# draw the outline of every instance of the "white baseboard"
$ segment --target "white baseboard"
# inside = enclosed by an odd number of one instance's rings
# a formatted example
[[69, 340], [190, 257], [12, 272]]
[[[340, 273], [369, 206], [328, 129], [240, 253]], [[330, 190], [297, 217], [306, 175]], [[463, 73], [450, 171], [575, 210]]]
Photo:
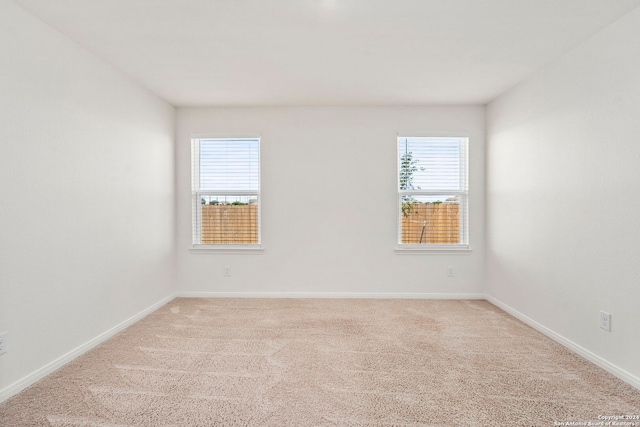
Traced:
[[639, 390], [640, 390], [640, 378], [639, 378], [611, 363], [581, 346], [546, 327], [493, 297], [486, 295], [485, 299], [496, 306], [520, 320], [558, 343], [574, 352], [589, 361]]
[[459, 300], [474, 299], [485, 299], [485, 294], [467, 293], [363, 293], [341, 292], [177, 292], [174, 296], [185, 298], [317, 298], [338, 299], [342, 298], [347, 299], [455, 299]]
[[140, 320], [167, 303], [174, 299], [175, 295], [173, 294], [164, 298], [156, 303], [87, 342], [74, 349], [5, 388], [0, 391], [0, 403], [1, 403], [43, 378], [52, 373], [66, 364], [100, 344], [126, 328]]

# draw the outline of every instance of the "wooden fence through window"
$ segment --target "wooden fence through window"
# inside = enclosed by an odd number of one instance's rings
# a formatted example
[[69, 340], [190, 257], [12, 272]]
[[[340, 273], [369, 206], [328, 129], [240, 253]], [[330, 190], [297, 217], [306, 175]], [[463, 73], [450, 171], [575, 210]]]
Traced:
[[[401, 244], [460, 244], [459, 204], [455, 203], [427, 204], [414, 203], [407, 212], [406, 216], [402, 214], [402, 223]], [[202, 205], [201, 226], [201, 244], [258, 244], [258, 224], [257, 205], [251, 205]]]
[[201, 224], [201, 243], [221, 245], [226, 244], [258, 244], [258, 224], [257, 205], [251, 204], [249, 205], [202, 205]]
[[413, 203], [409, 209], [405, 209], [407, 215], [402, 215], [401, 244], [460, 244], [460, 228], [459, 203], [441, 203], [437, 204], [429, 203]]

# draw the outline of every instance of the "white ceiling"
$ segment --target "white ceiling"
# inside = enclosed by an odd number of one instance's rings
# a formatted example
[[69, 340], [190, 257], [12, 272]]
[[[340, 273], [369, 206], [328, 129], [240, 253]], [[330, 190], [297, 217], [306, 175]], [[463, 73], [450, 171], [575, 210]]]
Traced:
[[521, 81], [552, 59], [567, 51], [640, 4], [639, 0], [125, 0], [13, 0], [19, 5], [175, 106], [298, 105], [407, 105], [430, 104], [485, 104]]

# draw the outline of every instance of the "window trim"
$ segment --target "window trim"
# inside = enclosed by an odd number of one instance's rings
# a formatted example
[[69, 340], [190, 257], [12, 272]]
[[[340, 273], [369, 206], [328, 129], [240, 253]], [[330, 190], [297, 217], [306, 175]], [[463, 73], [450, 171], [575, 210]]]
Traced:
[[[467, 133], [459, 132], [448, 132], [434, 133], [420, 132], [418, 133], [413, 132], [409, 133], [398, 133], [395, 141], [396, 147], [396, 154], [395, 158], [396, 166], [396, 174], [397, 196], [396, 201], [397, 219], [396, 230], [397, 232], [395, 253], [402, 255], [437, 254], [468, 254], [472, 251], [470, 243], [470, 213], [469, 190], [470, 163], [469, 158], [470, 146], [469, 142], [470, 138]], [[459, 139], [464, 140], [465, 148], [464, 168], [466, 173], [466, 186], [463, 191], [456, 192], [446, 191], [412, 190], [400, 190], [400, 163], [399, 140], [402, 138], [423, 138], [427, 139], [446, 138]], [[402, 238], [402, 218], [401, 199], [403, 195], [450, 195], [453, 193], [463, 196], [465, 205], [463, 222], [465, 227], [460, 230], [464, 235], [466, 239], [466, 243], [456, 244], [404, 244], [400, 243]]]
[[195, 244], [188, 250], [192, 253], [204, 254], [208, 253], [217, 254], [233, 254], [254, 255], [258, 255], [264, 252], [262, 245], [217, 245]]
[[[190, 253], [195, 254], [262, 254], [264, 250], [262, 244], [262, 200], [261, 196], [262, 178], [262, 140], [260, 135], [256, 133], [250, 133], [246, 134], [218, 134], [214, 135], [208, 134], [192, 134], [190, 147], [191, 151], [191, 225], [192, 231]], [[231, 190], [227, 191], [205, 190], [199, 190], [200, 168], [200, 163], [195, 161], [195, 155], [194, 151], [197, 145], [198, 152], [200, 148], [199, 144], [201, 140], [258, 140], [258, 190]], [[229, 195], [256, 195], [258, 202], [257, 222], [258, 238], [258, 244], [210, 244], [194, 243], [195, 239], [194, 233], [196, 229], [194, 222], [198, 214], [201, 202], [200, 200], [202, 195], [216, 195], [220, 196]], [[196, 189], [196, 176], [198, 180]]]

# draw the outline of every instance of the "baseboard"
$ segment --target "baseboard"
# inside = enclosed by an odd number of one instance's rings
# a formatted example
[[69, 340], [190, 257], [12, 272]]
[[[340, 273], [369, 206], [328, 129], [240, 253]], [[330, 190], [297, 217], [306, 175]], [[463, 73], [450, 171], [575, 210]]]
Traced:
[[525, 323], [558, 343], [574, 352], [589, 361], [639, 390], [640, 390], [640, 378], [639, 378], [611, 363], [592, 352], [544, 326], [532, 319], [493, 297], [486, 295], [485, 299], [491, 303]]
[[173, 294], [164, 298], [156, 303], [101, 334], [30, 374], [5, 388], [0, 391], [0, 403], [1, 403], [48, 375], [52, 373], [66, 364], [100, 344], [131, 325], [135, 323], [169, 302], [175, 298]]
[[185, 298], [317, 298], [338, 299], [342, 298], [347, 299], [455, 299], [459, 300], [472, 299], [485, 299], [485, 294], [467, 293], [369, 293], [335, 292], [178, 292], [174, 296]]

